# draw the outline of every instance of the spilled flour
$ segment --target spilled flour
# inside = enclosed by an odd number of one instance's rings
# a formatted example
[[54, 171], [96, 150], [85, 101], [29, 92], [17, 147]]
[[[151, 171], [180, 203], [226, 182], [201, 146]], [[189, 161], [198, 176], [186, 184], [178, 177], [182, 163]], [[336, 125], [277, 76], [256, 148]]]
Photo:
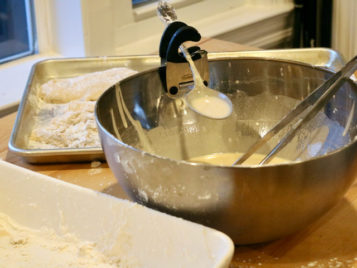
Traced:
[[122, 67], [87, 74], [71, 78], [53, 79], [40, 86], [37, 93], [38, 95], [37, 111], [35, 123], [28, 141], [28, 149], [35, 149], [72, 148], [96, 147], [100, 147], [100, 142], [96, 126], [94, 114], [94, 109], [96, 101], [104, 91], [119, 81], [127, 77], [136, 73], [136, 71]]
[[57, 235], [52, 229], [43, 229], [37, 230], [31, 229], [18, 225], [14, 221], [4, 214], [0, 214], [0, 267], [15, 268], [35, 267], [39, 268], [56, 267], [74, 267], [78, 268], [85, 267], [96, 267], [100, 268], [119, 267], [129, 267], [117, 256], [107, 256], [97, 248], [95, 243], [79, 240], [74, 234], [68, 234], [61, 236]]

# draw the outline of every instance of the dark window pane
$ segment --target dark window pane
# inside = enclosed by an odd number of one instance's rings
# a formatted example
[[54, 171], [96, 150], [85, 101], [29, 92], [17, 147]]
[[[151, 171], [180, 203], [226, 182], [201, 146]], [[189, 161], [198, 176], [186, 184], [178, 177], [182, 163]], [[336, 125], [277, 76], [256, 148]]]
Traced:
[[30, 4], [29, 0], [0, 0], [0, 62], [8, 61], [9, 60], [34, 53], [33, 38], [33, 34], [32, 29]]
[[155, 2], [158, 0], [132, 0], [132, 4], [135, 5], [139, 5], [149, 3]]

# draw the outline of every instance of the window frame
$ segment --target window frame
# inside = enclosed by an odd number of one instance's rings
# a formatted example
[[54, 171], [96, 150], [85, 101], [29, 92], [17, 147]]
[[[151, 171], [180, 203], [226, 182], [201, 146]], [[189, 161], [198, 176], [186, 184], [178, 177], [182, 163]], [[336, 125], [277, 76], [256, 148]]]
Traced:
[[[28, 49], [25, 51], [20, 52], [4, 57], [0, 58], [0, 64], [1, 64], [18, 59], [31, 55], [35, 54], [37, 53], [37, 49], [35, 41], [36, 37], [35, 24], [33, 23], [34, 11], [31, 7], [32, 7], [32, 0], [23, 0], [25, 12], [26, 14], [27, 36], [28, 42]], [[10, 39], [1, 42], [0, 47], [13, 46], [14, 46], [14, 43], [18, 42], [16, 38], [14, 39]]]

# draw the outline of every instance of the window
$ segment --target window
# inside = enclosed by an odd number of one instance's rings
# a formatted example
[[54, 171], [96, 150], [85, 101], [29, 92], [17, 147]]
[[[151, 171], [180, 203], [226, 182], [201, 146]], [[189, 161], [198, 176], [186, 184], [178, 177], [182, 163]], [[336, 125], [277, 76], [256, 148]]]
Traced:
[[1, 63], [15, 59], [35, 53], [34, 38], [32, 23], [32, 14], [30, 0], [1, 0], [0, 3], [0, 63]]
[[147, 3], [154, 2], [157, 0], [132, 0], [132, 2], [133, 6], [142, 4]]

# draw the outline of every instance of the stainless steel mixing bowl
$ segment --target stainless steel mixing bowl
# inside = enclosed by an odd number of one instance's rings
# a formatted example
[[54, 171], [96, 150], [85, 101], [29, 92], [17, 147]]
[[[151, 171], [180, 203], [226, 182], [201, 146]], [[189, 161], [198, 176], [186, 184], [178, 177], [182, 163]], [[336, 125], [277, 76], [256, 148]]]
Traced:
[[[98, 100], [95, 112], [102, 144], [109, 165], [121, 185], [133, 200], [153, 208], [213, 227], [226, 233], [239, 245], [269, 241], [289, 234], [309, 224], [333, 206], [343, 195], [354, 180], [357, 170], [356, 156], [357, 144], [355, 140], [357, 121], [356, 114], [357, 85], [348, 80], [321, 112], [305, 127], [300, 131], [294, 139], [278, 156], [292, 160], [290, 163], [262, 166], [218, 166], [187, 162], [192, 157], [220, 152], [244, 152], [257, 137], [262, 135], [310, 92], [331, 75], [329, 71], [298, 63], [259, 59], [223, 59], [210, 62], [210, 87], [219, 89], [230, 97], [234, 106], [233, 115], [224, 120], [207, 119], [189, 110], [181, 99], [170, 99], [163, 89], [158, 69], [140, 73], [123, 81], [107, 90]], [[260, 153], [265, 153], [274, 146], [279, 136], [262, 149]]]

